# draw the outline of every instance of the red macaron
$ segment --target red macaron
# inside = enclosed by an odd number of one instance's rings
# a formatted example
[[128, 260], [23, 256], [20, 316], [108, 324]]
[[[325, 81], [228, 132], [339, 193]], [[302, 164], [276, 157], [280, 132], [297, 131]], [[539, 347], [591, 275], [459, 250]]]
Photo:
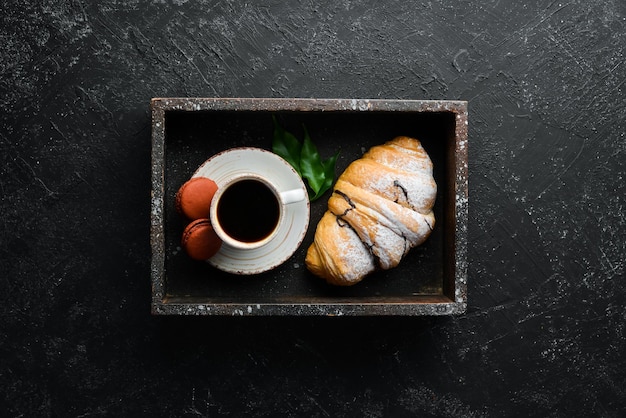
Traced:
[[209, 219], [204, 218], [195, 220], [186, 227], [183, 233], [181, 241], [182, 246], [190, 257], [195, 260], [207, 260], [216, 254], [221, 247], [222, 241], [217, 235], [212, 227]]
[[191, 220], [208, 218], [211, 201], [217, 189], [217, 184], [211, 179], [204, 177], [194, 177], [183, 184], [178, 191], [176, 195], [176, 210]]

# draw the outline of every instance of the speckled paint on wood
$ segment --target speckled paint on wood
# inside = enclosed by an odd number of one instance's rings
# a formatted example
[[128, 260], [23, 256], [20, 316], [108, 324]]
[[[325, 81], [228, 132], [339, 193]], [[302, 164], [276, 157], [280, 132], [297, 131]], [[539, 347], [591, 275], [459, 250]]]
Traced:
[[[340, 99], [168, 98], [152, 99], [152, 204], [151, 225], [152, 261], [152, 313], [159, 315], [434, 315], [451, 315], [465, 312], [467, 305], [467, 278], [468, 148], [467, 139], [468, 127], [467, 104], [461, 101], [440, 101]], [[209, 291], [199, 290], [195, 293], [176, 294], [172, 286], [188, 269], [175, 269], [168, 259], [169, 240], [178, 240], [176, 232], [168, 234], [166, 212], [171, 209], [164, 180], [168, 177], [166, 160], [173, 159], [174, 168], [188, 160], [189, 156], [171, 157], [167, 152], [167, 142], [185, 140], [185, 137], [168, 139], [168, 133], [174, 129], [167, 126], [170, 112], [185, 112], [191, 117], [201, 118], [205, 115], [220, 113], [241, 115], [241, 129], [253, 130], [254, 118], [246, 119], [246, 115], [263, 114], [333, 114], [339, 119], [345, 114], [345, 124], [350, 124], [349, 117], [357, 113], [374, 117], [414, 116], [419, 126], [418, 117], [431, 114], [452, 116], [441, 121], [442, 126], [434, 126], [445, 134], [437, 139], [442, 150], [438, 159], [431, 158], [442, 174], [439, 179], [439, 207], [443, 206], [436, 228], [443, 231], [442, 252], [438, 261], [441, 274], [438, 294], [421, 291], [419, 285], [411, 283], [401, 292], [390, 292], [382, 285], [377, 291], [365, 292], [346, 299], [337, 297], [333, 290], [304, 292], [289, 291], [273, 276], [267, 275], [260, 279], [277, 289], [268, 293], [248, 294], [249, 290], [231, 294], [226, 304]], [[293, 269], [282, 279], [293, 282], [311, 280], [298, 269]], [[209, 130], [197, 128], [193, 134], [205, 136], [209, 141], [221, 127], [208, 124]], [[355, 129], [353, 135], [344, 137], [344, 141], [362, 141], [367, 134]], [[200, 274], [207, 281], [216, 280], [214, 271], [204, 270]], [[388, 274], [420, 274], [419, 269], [414, 273], [393, 269]], [[384, 143], [390, 136], [370, 138], [375, 143]], [[309, 229], [314, 230], [320, 216], [310, 218], [312, 223]], [[291, 263], [305, 264], [301, 253]], [[231, 286], [226, 276], [220, 283], [225, 288]], [[365, 280], [379, 281], [392, 280], [373, 277]], [[360, 154], [345, 156], [348, 160], [358, 158]], [[228, 149], [228, 144], [217, 143], [217, 147]], [[308, 246], [312, 242], [310, 238], [302, 244]], [[234, 131], [233, 136], [241, 135], [243, 131]], [[251, 290], [255, 279], [249, 278]], [[267, 126], [271, 128], [271, 120], [267, 117]], [[266, 138], [265, 144], [271, 144], [270, 138]], [[196, 263], [184, 259], [181, 263]]]

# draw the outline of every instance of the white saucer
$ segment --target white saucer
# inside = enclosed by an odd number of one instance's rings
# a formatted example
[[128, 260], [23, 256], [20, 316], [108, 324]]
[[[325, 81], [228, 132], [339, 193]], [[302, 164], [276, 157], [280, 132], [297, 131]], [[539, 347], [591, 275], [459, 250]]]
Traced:
[[[308, 198], [302, 201], [290, 204], [285, 207], [283, 227], [277, 233], [276, 237], [267, 244], [257, 249], [245, 250], [234, 248], [224, 244], [217, 254], [212, 257], [207, 262], [220, 270], [234, 274], [249, 275], [261, 273], [272, 269], [280, 265], [290, 258], [301, 244], [308, 229], [310, 213], [310, 206]], [[277, 155], [264, 149], [243, 147], [230, 149], [215, 155], [203, 163], [191, 177], [206, 177], [211, 179], [217, 184], [218, 188], [228, 179], [235, 175], [246, 173], [252, 173], [268, 178], [282, 190], [289, 190], [301, 188], [307, 193], [306, 187], [301, 178], [289, 163]]]

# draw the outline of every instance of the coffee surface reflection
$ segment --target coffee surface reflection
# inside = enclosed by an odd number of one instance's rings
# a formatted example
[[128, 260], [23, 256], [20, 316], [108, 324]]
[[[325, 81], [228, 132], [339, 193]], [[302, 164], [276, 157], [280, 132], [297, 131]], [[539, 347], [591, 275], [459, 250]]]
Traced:
[[263, 240], [271, 234], [278, 225], [280, 214], [280, 203], [274, 192], [264, 183], [255, 179], [242, 179], [231, 184], [224, 190], [217, 207], [217, 214], [222, 228], [227, 235], [240, 242], [251, 243]]

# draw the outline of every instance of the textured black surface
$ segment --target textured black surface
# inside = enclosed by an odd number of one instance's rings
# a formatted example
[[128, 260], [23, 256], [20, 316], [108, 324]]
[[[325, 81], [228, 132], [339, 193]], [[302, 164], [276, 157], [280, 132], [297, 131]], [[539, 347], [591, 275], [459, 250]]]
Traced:
[[[0, 281], [2, 288], [0, 339], [0, 408], [5, 416], [239, 416], [243, 414], [302, 416], [621, 416], [626, 407], [625, 218], [626, 135], [625, 94], [626, 7], [623, 1], [539, 1], [526, 5], [513, 1], [459, 2], [313, 2], [299, 6], [273, 2], [181, 2], [52, 2], [41, 5], [3, 2], [0, 20], [0, 192]], [[158, 318], [149, 316], [150, 98], [159, 96], [284, 97], [341, 97], [469, 100], [470, 116], [470, 194], [468, 314], [449, 318]]]

